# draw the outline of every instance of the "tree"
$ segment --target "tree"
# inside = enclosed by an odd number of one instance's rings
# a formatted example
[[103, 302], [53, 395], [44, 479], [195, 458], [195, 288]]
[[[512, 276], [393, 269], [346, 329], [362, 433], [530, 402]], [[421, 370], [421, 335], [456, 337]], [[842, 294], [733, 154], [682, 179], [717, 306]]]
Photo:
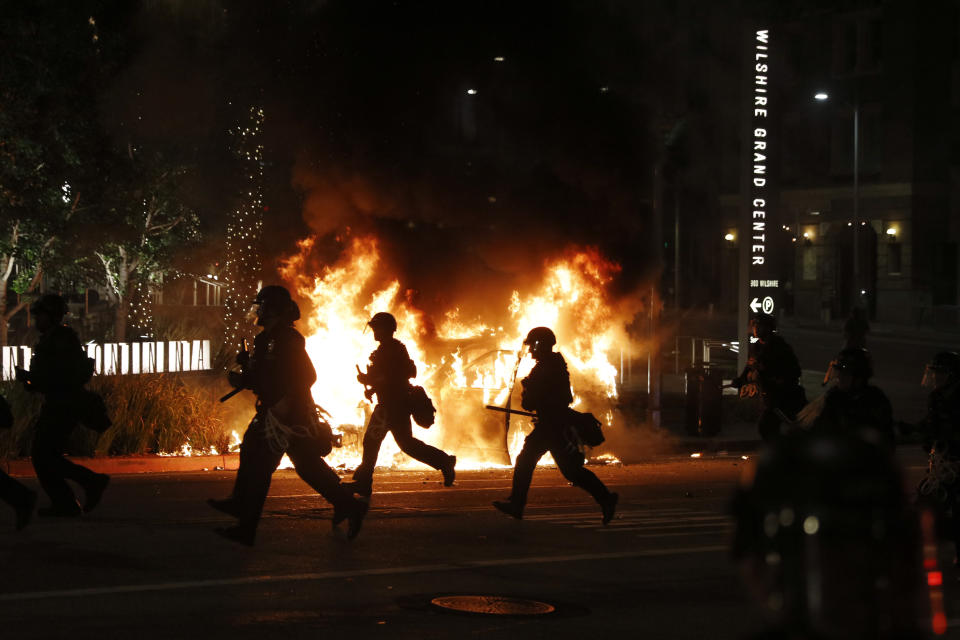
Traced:
[[[114, 168], [111, 174], [115, 188], [107, 195], [102, 212], [103, 227], [109, 230], [108, 236], [96, 241], [94, 251], [108, 298], [115, 305], [114, 340], [121, 342], [126, 340], [132, 300], [137, 292], [147, 290], [172, 269], [176, 252], [199, 240], [198, 216], [180, 197], [179, 190], [182, 179], [189, 167], [158, 152], [151, 153], [136, 151], [130, 145], [126, 160]], [[136, 314], [140, 331], [149, 332], [150, 309], [146, 308]]]
[[233, 131], [235, 138], [233, 149], [241, 170], [240, 178], [242, 186], [238, 205], [232, 213], [227, 230], [225, 273], [229, 286], [225, 302], [226, 310], [226, 340], [228, 344], [236, 344], [241, 337], [249, 337], [241, 326], [250, 302], [256, 293], [257, 281], [261, 268], [261, 240], [263, 224], [263, 162], [262, 127], [265, 114], [261, 108], [254, 106], [249, 108], [248, 119]]
[[8, 321], [28, 303], [24, 300], [11, 304], [7, 295], [11, 289], [18, 294], [31, 293], [41, 284], [45, 267], [56, 253], [57, 245], [80, 202], [79, 188], [86, 170], [81, 158], [96, 140], [94, 101], [90, 90], [91, 78], [96, 72], [96, 32], [88, 13], [73, 3], [37, 3], [9, 3], [4, 9], [4, 19], [0, 23], [0, 151], [0, 346], [8, 343]]

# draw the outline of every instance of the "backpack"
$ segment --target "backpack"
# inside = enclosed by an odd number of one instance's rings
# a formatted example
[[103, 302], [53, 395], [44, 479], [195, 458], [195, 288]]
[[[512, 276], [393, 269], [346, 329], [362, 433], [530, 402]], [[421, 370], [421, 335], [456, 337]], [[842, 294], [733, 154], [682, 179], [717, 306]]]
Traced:
[[104, 433], [112, 424], [105, 402], [99, 394], [83, 388], [78, 395], [77, 404], [78, 417], [81, 423], [88, 428], [98, 433]]
[[422, 427], [427, 428], [434, 424], [436, 409], [422, 386], [411, 386], [408, 394], [409, 410], [416, 424]]
[[603, 443], [605, 439], [602, 432], [601, 423], [592, 413], [581, 413], [569, 408], [569, 417], [571, 426], [582, 444], [591, 447], [596, 447]]

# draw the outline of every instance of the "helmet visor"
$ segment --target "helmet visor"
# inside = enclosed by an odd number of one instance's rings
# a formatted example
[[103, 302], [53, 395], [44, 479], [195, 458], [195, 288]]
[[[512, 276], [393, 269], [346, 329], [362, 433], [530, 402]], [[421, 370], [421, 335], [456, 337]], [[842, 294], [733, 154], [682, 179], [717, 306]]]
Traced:
[[928, 364], [925, 368], [920, 387], [932, 389], [936, 389], [942, 379], [947, 373], [941, 369]]

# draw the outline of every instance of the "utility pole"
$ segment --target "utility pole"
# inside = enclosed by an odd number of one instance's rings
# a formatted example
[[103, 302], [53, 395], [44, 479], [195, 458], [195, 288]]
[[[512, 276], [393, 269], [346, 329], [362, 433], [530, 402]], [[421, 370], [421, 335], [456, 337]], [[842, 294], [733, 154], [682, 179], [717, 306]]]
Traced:
[[680, 195], [681, 191], [680, 186], [680, 180], [678, 176], [675, 181], [674, 196], [674, 306], [679, 318], [679, 311], [681, 302], [680, 277]]
[[654, 254], [654, 278], [650, 290], [649, 321], [648, 382], [648, 422], [655, 428], [661, 427], [661, 352], [659, 331], [660, 307], [659, 282], [663, 276], [663, 175], [663, 158], [655, 163], [653, 174], [652, 223], [651, 234]]

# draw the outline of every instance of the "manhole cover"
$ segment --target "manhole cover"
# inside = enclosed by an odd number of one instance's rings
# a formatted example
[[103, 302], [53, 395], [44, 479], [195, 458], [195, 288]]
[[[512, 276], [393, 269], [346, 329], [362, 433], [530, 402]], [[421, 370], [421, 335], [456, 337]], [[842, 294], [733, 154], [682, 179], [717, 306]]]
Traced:
[[499, 596], [469, 595], [450, 595], [436, 597], [431, 600], [431, 604], [446, 609], [463, 612], [493, 615], [513, 615], [530, 616], [550, 614], [555, 612], [556, 608], [548, 603], [524, 599]]

